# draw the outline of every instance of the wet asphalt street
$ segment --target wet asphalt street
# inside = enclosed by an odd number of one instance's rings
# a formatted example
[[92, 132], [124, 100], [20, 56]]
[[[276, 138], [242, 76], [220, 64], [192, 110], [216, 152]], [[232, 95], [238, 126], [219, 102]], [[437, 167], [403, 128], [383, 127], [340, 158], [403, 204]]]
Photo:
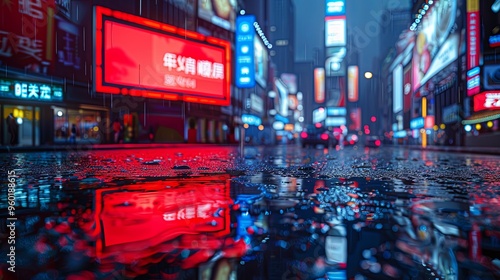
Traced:
[[246, 147], [242, 156], [236, 146], [187, 145], [182, 148], [16, 153], [0, 154], [2, 186], [0, 195], [1, 221], [1, 279], [357, 279], [500, 279], [500, 156], [413, 150], [391, 147], [376, 149], [349, 147], [342, 150], [328, 149], [302, 149], [298, 146]]

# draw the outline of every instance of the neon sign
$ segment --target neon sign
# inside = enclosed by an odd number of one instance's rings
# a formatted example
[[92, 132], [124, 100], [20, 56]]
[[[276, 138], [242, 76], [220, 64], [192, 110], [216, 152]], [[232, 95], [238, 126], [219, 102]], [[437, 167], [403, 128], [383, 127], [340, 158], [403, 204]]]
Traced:
[[5, 79], [0, 79], [0, 97], [5, 98], [18, 99], [23, 100], [46, 101], [63, 101], [63, 89], [62, 85], [54, 85], [50, 84], [21, 81]]
[[95, 88], [97, 92], [138, 96], [160, 99], [176, 100], [217, 105], [230, 105], [231, 57], [230, 42], [182, 29], [162, 23], [101, 7], [96, 7], [96, 28], [94, 32], [96, 45], [95, 62]]

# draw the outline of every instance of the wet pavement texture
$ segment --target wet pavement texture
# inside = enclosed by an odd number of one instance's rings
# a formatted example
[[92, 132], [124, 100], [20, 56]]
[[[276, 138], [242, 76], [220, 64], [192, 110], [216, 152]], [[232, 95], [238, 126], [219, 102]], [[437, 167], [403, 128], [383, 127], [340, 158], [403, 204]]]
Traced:
[[357, 279], [500, 279], [500, 157], [391, 148], [370, 149], [351, 147], [343, 149], [304, 149], [290, 145], [270, 147], [246, 147], [242, 155], [237, 147], [187, 146], [181, 149], [131, 149], [127, 150], [5, 154], [0, 157], [3, 186], [0, 196], [1, 220], [1, 279]]

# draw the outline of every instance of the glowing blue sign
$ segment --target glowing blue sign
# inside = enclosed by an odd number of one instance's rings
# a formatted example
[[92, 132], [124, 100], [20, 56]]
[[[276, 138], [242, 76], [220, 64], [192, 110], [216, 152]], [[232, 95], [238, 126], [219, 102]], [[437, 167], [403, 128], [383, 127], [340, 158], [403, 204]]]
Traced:
[[418, 118], [412, 119], [410, 122], [410, 128], [413, 129], [419, 129], [424, 127], [424, 118], [420, 117]]
[[326, 7], [325, 16], [332, 16], [341, 15], [345, 15], [345, 0], [327, 0], [326, 3]]
[[245, 124], [257, 126], [261, 125], [262, 121], [261, 118], [258, 117], [254, 115], [247, 114], [243, 114], [241, 118], [243, 123]]
[[254, 54], [254, 42], [255, 30], [254, 28], [255, 16], [251, 15], [246, 15], [237, 17], [236, 24], [236, 42], [235, 46], [236, 50], [235, 69], [236, 86], [240, 88], [250, 88], [255, 86], [255, 77]]

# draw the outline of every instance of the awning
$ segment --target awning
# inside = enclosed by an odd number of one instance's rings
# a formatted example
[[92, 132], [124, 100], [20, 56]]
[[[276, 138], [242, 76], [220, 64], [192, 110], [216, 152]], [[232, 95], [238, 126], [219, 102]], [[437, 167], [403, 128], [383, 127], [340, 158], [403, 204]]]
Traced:
[[463, 125], [470, 125], [485, 122], [494, 120], [500, 118], [500, 110], [489, 110], [487, 111], [483, 111], [475, 113], [471, 116], [465, 120], [461, 121]]

